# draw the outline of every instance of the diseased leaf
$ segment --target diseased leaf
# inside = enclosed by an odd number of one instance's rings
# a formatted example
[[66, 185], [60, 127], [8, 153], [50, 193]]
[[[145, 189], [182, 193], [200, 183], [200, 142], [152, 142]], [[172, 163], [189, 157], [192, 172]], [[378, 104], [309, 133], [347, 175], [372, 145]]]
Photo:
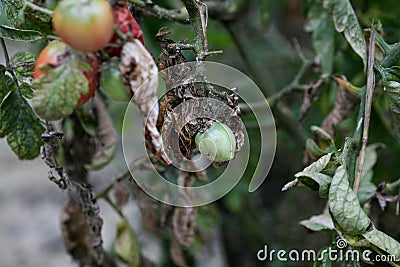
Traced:
[[347, 41], [355, 52], [361, 57], [365, 67], [367, 63], [367, 48], [365, 39], [363, 35], [362, 30], [360, 25], [356, 14], [349, 0], [324, 0], [323, 3], [324, 7], [329, 10], [332, 15], [333, 21], [337, 32], [343, 33]]
[[135, 233], [133, 229], [130, 226], [126, 219], [122, 219], [118, 225], [115, 244], [115, 252], [119, 260], [120, 260], [126, 264], [130, 267], [138, 267], [140, 264], [140, 253]]
[[83, 73], [88, 68], [88, 64], [72, 51], [71, 54], [64, 62], [57, 67], [50, 70], [44, 75], [33, 81], [32, 86], [36, 89], [35, 96], [32, 100], [32, 104], [37, 114], [43, 119], [52, 121], [61, 119], [71, 114], [76, 107], [81, 94], [86, 94], [88, 91], [88, 82]]
[[[309, 187], [313, 190], [320, 190], [320, 194], [323, 193], [323, 196], [329, 186], [330, 180], [331, 182], [331, 177], [327, 176], [327, 175], [319, 177], [319, 173], [328, 165], [332, 156], [332, 153], [328, 153], [320, 158], [316, 161], [310, 165], [306, 167], [303, 171], [296, 174], [295, 176], [297, 178], [283, 186], [282, 191], [286, 191], [298, 185], [300, 181], [298, 174], [305, 173], [305, 177], [313, 176], [315, 173], [315, 181], [311, 179], [305, 180], [304, 178], [301, 182]], [[318, 181], [322, 184], [321, 189]]]
[[111, 119], [106, 109], [104, 104], [97, 94], [94, 99], [95, 111], [97, 115], [98, 123], [96, 131], [97, 143], [96, 152], [92, 159], [92, 163], [85, 165], [86, 168], [92, 170], [97, 170], [101, 169], [107, 165], [114, 157], [116, 149], [117, 138], [115, 130]]
[[328, 196], [329, 187], [332, 179], [330, 176], [321, 173], [313, 172], [303, 172], [296, 173], [295, 177], [299, 179], [300, 182], [315, 191], [318, 190], [319, 192], [320, 197], [324, 198]]
[[365, 181], [361, 180], [360, 186], [357, 195], [358, 199], [361, 205], [365, 203], [372, 198], [373, 198], [377, 189], [376, 185], [369, 181]]
[[334, 38], [335, 30], [329, 12], [325, 10], [320, 2], [314, 1], [308, 13], [308, 23], [306, 26], [306, 30], [312, 33], [312, 42], [313, 48], [321, 63], [322, 71], [325, 74], [331, 74], [333, 69], [334, 45]]
[[10, 40], [14, 41], [27, 42], [32, 42], [40, 40], [44, 38], [44, 35], [40, 32], [32, 30], [26, 30], [18, 29], [4, 25], [0, 25], [0, 37]]
[[378, 144], [372, 144], [367, 147], [366, 154], [364, 161], [363, 169], [361, 179], [360, 185], [357, 196], [359, 200], [360, 203], [363, 204], [369, 200], [374, 196], [377, 189], [376, 185], [371, 182], [371, 181], [373, 177], [373, 168], [377, 161], [377, 154], [376, 150], [381, 146]]
[[316, 161], [304, 169], [303, 172], [321, 172], [328, 164], [332, 156], [332, 153], [328, 153], [320, 158]]
[[326, 247], [322, 247], [318, 252], [317, 256], [317, 260], [314, 264], [314, 267], [330, 267], [332, 266], [332, 262], [329, 256], [329, 251], [330, 247], [328, 246], [324, 246]]
[[7, 136], [7, 142], [16, 155], [21, 159], [32, 159], [38, 156], [39, 154], [42, 141], [41, 136], [44, 131], [44, 128], [34, 113], [28, 102], [21, 96], [13, 92], [11, 92], [1, 105], [0, 114], [0, 137]]
[[312, 231], [331, 231], [335, 229], [332, 220], [329, 215], [323, 214], [319, 214], [321, 215], [316, 215], [309, 218], [310, 219], [300, 221], [299, 224], [303, 226]]
[[350, 187], [348, 175], [344, 166], [338, 167], [332, 180], [329, 192], [329, 198], [328, 200], [329, 208], [334, 219], [346, 234], [355, 235], [364, 233], [371, 223], [368, 217], [361, 207], [355, 193]]
[[26, 98], [30, 99], [34, 97], [34, 92], [31, 86], [27, 83], [21, 83], [21, 85], [19, 87], [19, 92]]
[[391, 255], [395, 256], [397, 262], [400, 260], [400, 243], [396, 241], [396, 240], [384, 233], [378, 230], [374, 227], [371, 228], [373, 229], [362, 234], [368, 241], [381, 250]]
[[18, 52], [12, 56], [11, 61], [12, 67], [15, 71], [17, 75], [22, 77], [18, 77], [20, 81], [24, 79], [22, 78], [29, 78], [33, 76], [35, 61], [36, 63], [36, 56], [29, 52], [25, 51], [20, 51]]
[[120, 67], [121, 75], [124, 81], [131, 89], [133, 96], [131, 100], [133, 102], [138, 106], [145, 126], [146, 134], [146, 147], [158, 158], [168, 165], [172, 162], [164, 150], [160, 133], [156, 126], [159, 113], [158, 98], [157, 96], [158, 80], [157, 74], [158, 70], [157, 66], [151, 54], [137, 38], [134, 41], [125, 43], [122, 50]]
[[384, 88], [385, 97], [388, 104], [392, 119], [396, 134], [400, 138], [400, 66], [395, 66], [390, 68], [385, 68], [377, 67], [382, 77]]
[[[24, 5], [24, 0], [5, 0], [4, 3], [5, 11], [8, 19], [14, 28], [29, 30], [34, 30], [46, 34], [51, 34], [52, 30], [50, 21], [52, 20], [50, 16], [39, 11], [33, 10], [28, 8], [23, 11], [22, 9]], [[25, 12], [29, 12], [29, 16], [26, 15]], [[33, 2], [33, 0], [28, 0], [29, 2]]]

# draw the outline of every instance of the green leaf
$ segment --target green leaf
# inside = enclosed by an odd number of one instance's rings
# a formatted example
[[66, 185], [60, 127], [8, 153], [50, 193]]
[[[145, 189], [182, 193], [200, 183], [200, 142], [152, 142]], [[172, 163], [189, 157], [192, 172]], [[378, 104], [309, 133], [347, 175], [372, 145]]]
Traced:
[[325, 169], [325, 168], [328, 164], [329, 163], [332, 156], [332, 153], [328, 153], [320, 158], [316, 161], [304, 169], [303, 172], [320, 172]]
[[140, 253], [135, 233], [126, 220], [127, 219], [122, 219], [118, 225], [115, 244], [115, 252], [119, 260], [120, 260], [126, 264], [130, 267], [138, 267], [140, 264]]
[[331, 74], [333, 69], [334, 47], [334, 38], [335, 30], [329, 12], [325, 10], [320, 2], [314, 1], [308, 13], [308, 22], [306, 26], [306, 31], [312, 33], [312, 42], [313, 48], [321, 62], [322, 72], [326, 74]]
[[367, 147], [363, 168], [360, 185], [357, 196], [359, 200], [360, 203], [363, 204], [372, 198], [377, 189], [376, 185], [371, 182], [371, 181], [373, 177], [373, 168], [377, 161], [377, 148], [381, 147], [381, 145], [377, 144], [372, 144]]
[[381, 250], [387, 253], [396, 257], [396, 261], [400, 261], [400, 243], [396, 241], [396, 240], [384, 233], [378, 230], [374, 227], [371, 228], [373, 229], [362, 234], [368, 241]]
[[71, 52], [71, 55], [60, 65], [50, 70], [44, 75], [39, 78], [34, 80], [32, 84], [33, 88], [36, 89], [35, 95], [32, 101], [33, 106], [37, 114], [43, 119], [52, 121], [61, 119], [71, 114], [76, 107], [81, 94], [86, 94], [88, 91], [88, 81], [83, 73], [88, 68], [88, 64], [73, 52]]
[[326, 214], [319, 214], [321, 215], [316, 215], [311, 217], [308, 219], [300, 221], [299, 224], [303, 226], [312, 231], [330, 231], [328, 232], [335, 230], [334, 225], [330, 216]]
[[328, 196], [329, 188], [332, 178], [329, 176], [321, 173], [313, 172], [303, 172], [305, 171], [295, 174], [295, 177], [299, 179], [300, 182], [315, 191], [318, 190], [319, 192], [320, 197], [324, 198]]
[[270, 23], [271, 15], [271, 1], [269, 0], [258, 0], [259, 6], [260, 6], [259, 11], [260, 9], [261, 23], [262, 29], [265, 30], [267, 29]]
[[357, 195], [358, 199], [361, 205], [362, 204], [366, 203], [369, 200], [375, 196], [375, 193], [377, 189], [376, 185], [369, 181], [363, 181], [362, 179]]
[[3, 25], [0, 25], [0, 37], [4, 38], [5, 39], [16, 41], [27, 42], [32, 42], [40, 40], [44, 38], [44, 36], [41, 32], [33, 30], [26, 30], [18, 29], [11, 27]]
[[371, 223], [368, 217], [361, 207], [359, 203], [356, 195], [350, 187], [348, 175], [344, 166], [338, 167], [332, 180], [329, 192], [329, 201], [328, 199], [329, 208], [334, 219], [347, 235], [355, 235], [364, 233]]
[[308, 138], [306, 141], [306, 145], [305, 145], [307, 153], [312, 157], [314, 158], [318, 158], [326, 154], [327, 152], [319, 147], [317, 143], [311, 138]]
[[2, 1], [1, 3], [0, 1], [0, 18], [3, 14], [3, 9], [4, 11], [3, 5]]
[[11, 61], [12, 67], [15, 71], [17, 75], [22, 76], [18, 78], [21, 80], [25, 77], [29, 78], [33, 76], [35, 61], [36, 63], [36, 56], [29, 52], [23, 51], [19, 51], [12, 56]]
[[367, 61], [367, 51], [366, 42], [360, 25], [356, 14], [349, 0], [324, 0], [323, 3], [324, 7], [329, 10], [332, 15], [333, 21], [337, 32], [343, 33], [347, 41], [355, 52], [361, 57], [365, 68]]
[[31, 99], [33, 98], [35, 93], [34, 92], [32, 88], [29, 84], [24, 82], [25, 83], [21, 83], [21, 85], [19, 87], [19, 92], [26, 98]]
[[378, 66], [377, 70], [381, 73], [385, 96], [388, 104], [392, 119], [397, 136], [400, 138], [400, 67], [396, 66], [389, 68], [383, 68]]
[[329, 256], [329, 252], [330, 248], [329, 246], [325, 246], [320, 249], [317, 255], [317, 260], [314, 264], [314, 267], [330, 267], [332, 266], [332, 262]]
[[329, 153], [319, 158], [317, 161], [316, 161], [307, 167], [301, 172], [297, 173], [295, 176], [297, 178], [283, 186], [282, 191], [288, 190], [298, 185], [300, 181], [305, 185], [315, 191], [320, 189], [320, 195], [326, 195], [331, 179], [332, 178], [324, 174], [319, 175], [319, 172], [323, 171], [329, 163], [333, 153]]
[[[51, 17], [43, 12], [38, 11], [27, 8], [21, 13], [21, 11], [24, 5], [24, 0], [8, 0], [4, 2], [6, 14], [9, 21], [13, 27], [20, 29], [30, 30], [34, 30], [40, 32], [44, 34], [52, 34], [51, 21]], [[27, 1], [33, 2], [33, 0], [29, 0]]]
[[41, 136], [44, 131], [44, 128], [34, 113], [28, 102], [22, 97], [13, 92], [11, 92], [1, 105], [0, 118], [0, 136], [7, 136], [7, 142], [16, 155], [21, 159], [33, 159], [39, 155], [40, 149], [42, 143]]

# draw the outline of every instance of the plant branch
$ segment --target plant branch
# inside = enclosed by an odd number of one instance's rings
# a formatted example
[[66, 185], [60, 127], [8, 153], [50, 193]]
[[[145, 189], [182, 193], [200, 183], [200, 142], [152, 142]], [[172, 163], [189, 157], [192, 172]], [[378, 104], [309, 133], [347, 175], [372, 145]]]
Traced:
[[[265, 64], [262, 58], [258, 57], [254, 54], [254, 50], [248, 44], [252, 43], [245, 34], [244, 32], [236, 29], [235, 25], [229, 23], [223, 24], [229, 32], [239, 51], [239, 52], [245, 63], [247, 68], [257, 84], [260, 86], [267, 95], [274, 96], [275, 91], [271, 90], [272, 86], [270, 76], [263, 66]], [[278, 99], [273, 103], [275, 104], [274, 113], [275, 117], [285, 130], [289, 134], [292, 136], [294, 141], [300, 146], [304, 146], [305, 138], [304, 134], [301, 132], [298, 120], [291, 110], [282, 102]]]
[[[366, 87], [365, 94], [362, 99], [365, 104], [364, 114], [363, 119], [363, 129], [361, 143], [361, 148], [358, 160], [358, 164], [353, 187], [354, 192], [357, 194], [359, 188], [366, 152], [366, 148], [368, 141], [368, 133], [370, 121], [371, 110], [372, 106], [375, 83], [374, 68], [375, 46], [375, 42], [374, 21], [372, 20], [371, 32], [369, 46], [369, 51], [367, 71], [367, 83]], [[362, 110], [359, 111], [362, 112]]]
[[195, 38], [195, 43], [194, 50], [197, 56], [197, 59], [201, 61], [204, 60], [207, 55], [208, 49], [208, 44], [206, 32], [207, 20], [207, 6], [203, 3], [198, 0], [182, 0], [182, 1], [186, 8], [188, 12], [190, 22], [196, 35]]
[[33, 10], [41, 12], [48, 15], [52, 17], [53, 15], [53, 11], [50, 10], [43, 7], [41, 7], [33, 3], [28, 1], [24, 1], [24, 6], [31, 8]]
[[131, 177], [130, 170], [131, 169], [139, 167], [144, 164], [148, 160], [147, 157], [143, 157], [133, 161], [132, 165], [131, 163], [127, 170], [122, 173], [118, 175], [114, 178], [112, 180], [113, 182], [111, 183], [99, 192], [96, 194], [98, 199], [107, 197], [109, 192], [113, 189], [115, 182], [120, 182], [126, 179]]
[[128, 0], [129, 3], [138, 8], [142, 9], [151, 13], [160, 19], [167, 19], [187, 24], [188, 23], [189, 23], [188, 19], [188, 15], [185, 9], [186, 8], [183, 8], [175, 10], [170, 10], [166, 9], [154, 4], [148, 4], [143, 1], [139, 0]]
[[6, 44], [5, 43], [4, 38], [0, 37], [0, 43], [3, 50], [3, 52], [6, 64], [6, 67], [9, 68], [10, 64], [10, 60]]

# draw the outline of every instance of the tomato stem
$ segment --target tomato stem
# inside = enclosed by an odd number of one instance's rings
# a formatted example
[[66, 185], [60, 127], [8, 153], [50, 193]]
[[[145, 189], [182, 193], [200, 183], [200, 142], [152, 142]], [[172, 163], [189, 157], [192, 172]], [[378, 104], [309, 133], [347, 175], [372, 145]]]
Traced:
[[33, 10], [41, 12], [48, 15], [52, 17], [53, 15], [53, 11], [50, 10], [46, 8], [42, 7], [39, 6], [33, 3], [26, 0], [24, 2], [24, 6], [26, 6], [32, 9]]

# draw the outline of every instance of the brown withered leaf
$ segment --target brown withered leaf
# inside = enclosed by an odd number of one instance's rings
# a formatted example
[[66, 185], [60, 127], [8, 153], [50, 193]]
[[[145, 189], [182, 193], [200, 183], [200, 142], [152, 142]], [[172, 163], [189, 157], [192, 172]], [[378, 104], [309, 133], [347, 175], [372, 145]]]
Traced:
[[179, 244], [185, 246], [189, 246], [193, 243], [195, 235], [195, 218], [198, 210], [194, 207], [190, 207], [192, 203], [192, 196], [186, 188], [187, 187], [192, 187], [196, 179], [195, 173], [190, 173], [182, 171], [178, 179], [178, 184], [180, 187], [179, 192], [182, 198], [182, 202], [186, 203], [189, 207], [179, 207], [175, 208], [172, 216], [171, 223], [172, 231], [173, 235], [176, 239]]
[[98, 262], [97, 253], [92, 246], [93, 242], [90, 227], [83, 213], [81, 213], [79, 204], [71, 201], [64, 206], [61, 218], [61, 228], [64, 244], [67, 251], [81, 266], [95, 266], [114, 267], [115, 265], [106, 254], [102, 262]]
[[317, 95], [318, 90], [322, 85], [328, 76], [329, 75], [321, 75], [318, 80], [314, 81], [304, 93], [303, 102], [300, 109], [299, 121], [302, 122], [305, 117], [310, 109], [311, 109], [312, 103], [314, 99]]
[[141, 215], [144, 227], [148, 230], [154, 233], [158, 233], [160, 228], [160, 212], [159, 203], [144, 192], [138, 185], [134, 183], [135, 185], [135, 193], [138, 206], [141, 213]]
[[109, 163], [114, 157], [116, 149], [117, 137], [112, 121], [100, 96], [96, 94], [93, 101], [98, 123], [96, 131], [96, 137], [97, 141], [96, 152], [92, 159], [92, 163], [84, 165], [86, 168], [92, 170], [97, 170], [101, 169]]
[[146, 146], [152, 153], [167, 165], [171, 164], [171, 161], [166, 154], [163, 148], [161, 136], [156, 126], [159, 110], [157, 93], [158, 83], [158, 69], [152, 56], [139, 40], [136, 39], [124, 44], [121, 55], [120, 71], [124, 81], [131, 89], [133, 96], [131, 100], [138, 106], [145, 126], [146, 134]]
[[130, 195], [129, 190], [119, 182], [115, 181], [114, 184], [114, 192], [115, 204], [118, 210], [122, 212], [122, 208], [128, 203]]
[[335, 102], [334, 107], [327, 117], [324, 120], [321, 126], [321, 128], [327, 132], [330, 136], [334, 137], [335, 135], [337, 126], [344, 120], [351, 116], [355, 110], [356, 105], [359, 103], [360, 99], [349, 91], [339, 83], [339, 87]]
[[187, 265], [184, 253], [181, 247], [177, 241], [173, 236], [170, 243], [170, 255], [173, 261], [177, 266], [182, 267], [186, 267], [189, 265]]

